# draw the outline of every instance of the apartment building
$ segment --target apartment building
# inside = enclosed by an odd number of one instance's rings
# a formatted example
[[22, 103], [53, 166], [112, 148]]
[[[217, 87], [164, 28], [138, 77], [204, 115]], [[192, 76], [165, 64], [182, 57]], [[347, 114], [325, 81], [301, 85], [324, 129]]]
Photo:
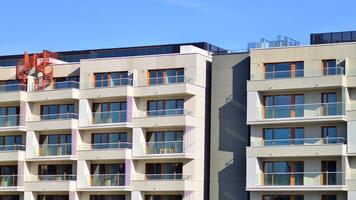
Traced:
[[355, 112], [356, 104], [356, 42], [320, 44], [304, 46], [258, 49], [253, 49], [250, 53], [250, 79], [247, 83], [247, 123], [250, 127], [250, 144], [246, 151], [247, 158], [246, 163], [247, 172], [246, 177], [246, 190], [250, 192], [250, 200], [337, 200], [356, 199], [356, 145], [355, 138], [356, 117]]
[[50, 84], [41, 85], [36, 82], [36, 77], [29, 76], [26, 84], [20, 83], [16, 78], [16, 64], [24, 55], [0, 56], [0, 135], [0, 199], [13, 200], [201, 200], [206, 194], [207, 178], [209, 171], [206, 160], [206, 141], [209, 141], [210, 119], [210, 80], [212, 53], [223, 50], [207, 43], [192, 43], [141, 47], [59, 52], [59, 60], [54, 60], [53, 71], [53, 80]]

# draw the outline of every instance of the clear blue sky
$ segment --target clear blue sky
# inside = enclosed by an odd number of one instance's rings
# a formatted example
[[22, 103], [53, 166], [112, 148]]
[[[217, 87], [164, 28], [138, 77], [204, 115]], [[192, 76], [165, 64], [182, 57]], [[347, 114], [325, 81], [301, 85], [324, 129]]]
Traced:
[[309, 32], [322, 32], [352, 30], [356, 30], [356, 0], [350, 0], [214, 0], [65, 0], [47, 1], [33, 0], [0, 0], [0, 55], [19, 54], [25, 51], [36, 52], [46, 49], [56, 51], [88, 49], [171, 43], [183, 42], [204, 41], [229, 49], [245, 49], [248, 41], [256, 41], [260, 38], [273, 39], [280, 34], [289, 36], [305, 44], [309, 43]]

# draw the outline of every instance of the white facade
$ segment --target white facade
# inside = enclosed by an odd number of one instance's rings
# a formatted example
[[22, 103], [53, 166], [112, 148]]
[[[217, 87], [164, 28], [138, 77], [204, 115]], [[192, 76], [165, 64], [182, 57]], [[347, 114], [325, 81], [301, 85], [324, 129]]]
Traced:
[[[0, 188], [0, 193], [6, 195], [20, 195], [20, 199], [29, 200], [37, 200], [42, 195], [66, 195], [71, 200], [88, 200], [97, 195], [123, 195], [125, 200], [145, 200], [152, 196], [166, 195], [186, 200], [203, 199], [204, 181], [204, 160], [206, 79], [207, 62], [211, 62], [211, 56], [207, 51], [191, 46], [181, 46], [181, 53], [156, 55], [93, 59], [85, 59], [77, 63], [65, 63], [54, 66], [54, 78], [80, 77], [78, 82], [65, 80], [64, 86], [49, 86], [41, 90], [33, 90], [32, 85], [24, 89], [18, 85], [8, 89], [4, 81], [15, 80], [16, 67], [0, 67], [0, 83], [4, 83], [0, 92], [0, 109], [4, 107], [6, 115], [1, 116], [5, 122], [0, 125], [0, 136], [22, 136], [22, 141], [19, 147], [6, 149], [6, 145], [0, 147], [5, 151], [0, 151], [0, 166], [16, 166], [15, 178], [17, 182], [11, 185], [5, 179], [13, 176], [5, 175]], [[125, 133], [125, 141], [113, 144], [110, 138], [99, 145], [93, 142], [94, 134]], [[164, 72], [163, 79], [154, 79], [148, 75], [150, 70], [166, 70], [168, 69], [183, 69], [184, 74], [171, 77]], [[148, 141], [148, 132], [183, 132], [182, 138], [169, 138], [165, 136], [156, 141]], [[172, 100], [178, 105], [178, 100], [183, 102], [183, 107], [171, 108], [166, 101], [162, 109], [149, 110], [149, 101], [161, 101]], [[102, 81], [95, 79], [97, 73], [127, 72], [128, 76], [124, 78], [106, 78], [111, 81]], [[68, 143], [52, 144], [48, 135], [58, 135], [58, 141], [71, 141]], [[158, 174], [148, 173], [147, 165], [151, 163], [156, 168], [160, 165], [161, 169], [156, 169]], [[71, 173], [63, 172], [63, 164], [72, 166]], [[18, 109], [14, 115], [14, 119], [10, 117], [11, 111], [10, 106]], [[116, 165], [120, 166], [121, 173], [111, 172], [116, 170]], [[175, 169], [168, 168], [166, 163], [174, 164]], [[59, 109], [59, 113], [53, 114], [51, 110]], [[116, 111], [117, 105], [122, 106]], [[56, 107], [52, 105], [67, 105]], [[100, 111], [94, 110], [100, 106]], [[58, 172], [53, 176], [53, 170]], [[49, 174], [38, 174], [44, 172]]]

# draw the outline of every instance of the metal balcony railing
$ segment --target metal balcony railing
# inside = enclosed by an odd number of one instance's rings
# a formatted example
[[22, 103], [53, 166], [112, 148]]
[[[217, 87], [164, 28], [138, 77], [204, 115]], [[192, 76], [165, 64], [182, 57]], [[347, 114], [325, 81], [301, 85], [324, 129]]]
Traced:
[[341, 137], [330, 137], [328, 138], [306, 138], [286, 139], [275, 139], [271, 140], [253, 141], [251, 142], [251, 146], [255, 147], [262, 146], [281, 146], [300, 145], [320, 145], [339, 144], [346, 144], [346, 139]]
[[186, 180], [190, 178], [190, 176], [184, 175], [180, 173], [176, 173], [174, 174], [145, 174], [145, 179], [148, 180]]
[[116, 143], [97, 143], [91, 144], [81, 145], [81, 150], [96, 150], [113, 149], [131, 149], [132, 147], [132, 143], [126, 142], [118, 142]]
[[98, 80], [94, 81], [93, 86], [95, 88], [106, 88], [113, 87], [128, 86], [132, 86], [133, 82], [132, 78], [117, 78], [119, 79]]
[[74, 88], [79, 89], [80, 84], [78, 83], [80, 82], [74, 81], [62, 81], [60, 82], [54, 82], [53, 87], [53, 89], [63, 89]]

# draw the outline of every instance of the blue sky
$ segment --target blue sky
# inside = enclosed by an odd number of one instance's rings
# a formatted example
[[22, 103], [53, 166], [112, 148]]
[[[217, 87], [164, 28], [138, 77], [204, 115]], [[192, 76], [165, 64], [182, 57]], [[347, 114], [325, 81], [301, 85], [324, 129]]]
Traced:
[[273, 39], [278, 35], [287, 35], [305, 44], [309, 44], [309, 33], [316, 32], [342, 31], [347, 30], [356, 30], [356, 0], [350, 0], [213, 0], [77, 0], [44, 1], [39, 0], [1, 0], [0, 5], [0, 55], [19, 54], [25, 51], [36, 52], [46, 49], [56, 51], [88, 49], [171, 43], [183, 42], [204, 41], [229, 49], [244, 49], [249, 41], [256, 41], [260, 38]]

